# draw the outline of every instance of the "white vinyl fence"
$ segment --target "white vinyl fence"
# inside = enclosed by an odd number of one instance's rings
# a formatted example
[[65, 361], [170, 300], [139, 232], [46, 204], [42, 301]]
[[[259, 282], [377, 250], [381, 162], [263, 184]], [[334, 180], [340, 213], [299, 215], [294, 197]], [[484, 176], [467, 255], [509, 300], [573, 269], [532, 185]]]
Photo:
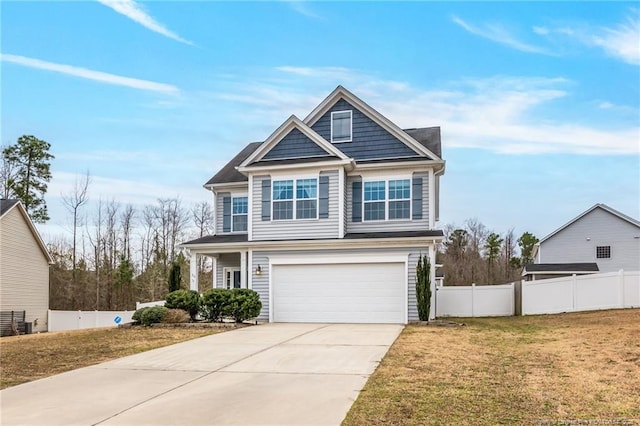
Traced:
[[48, 332], [58, 331], [73, 330], [102, 327], [115, 327], [119, 324], [130, 322], [134, 311], [60, 311], [48, 310]]
[[160, 306], [164, 306], [165, 302], [165, 300], [160, 300], [162, 301], [142, 302], [136, 302], [136, 310], [146, 307]]
[[522, 315], [549, 314], [555, 313], [610, 309], [640, 307], [640, 271], [622, 271], [618, 272], [595, 274], [529, 281], [522, 281]]
[[436, 317], [446, 317], [450, 316], [463, 317], [502, 316], [512, 316], [515, 312], [515, 283], [502, 285], [460, 286], [446, 286], [436, 287]]

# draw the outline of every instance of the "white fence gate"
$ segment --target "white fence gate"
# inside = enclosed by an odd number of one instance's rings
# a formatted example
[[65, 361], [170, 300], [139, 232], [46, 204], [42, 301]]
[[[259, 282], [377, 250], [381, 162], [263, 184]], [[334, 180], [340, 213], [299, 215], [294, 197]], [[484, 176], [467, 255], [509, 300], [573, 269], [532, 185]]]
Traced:
[[134, 311], [60, 311], [48, 310], [48, 332], [84, 329], [102, 327], [115, 327], [119, 324], [130, 322]]
[[546, 314], [594, 310], [640, 307], [640, 271], [622, 271], [618, 272], [595, 274], [529, 281], [522, 281], [522, 315]]
[[502, 316], [511, 316], [515, 314], [515, 283], [502, 285], [460, 286], [444, 286], [436, 287], [436, 317], [446, 317], [450, 316], [463, 317]]

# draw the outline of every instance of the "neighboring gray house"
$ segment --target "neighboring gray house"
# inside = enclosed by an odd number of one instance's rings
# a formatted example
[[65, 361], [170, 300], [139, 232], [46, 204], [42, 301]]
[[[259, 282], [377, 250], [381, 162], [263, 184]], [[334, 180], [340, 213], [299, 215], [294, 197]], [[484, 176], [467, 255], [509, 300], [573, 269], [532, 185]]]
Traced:
[[[403, 323], [418, 319], [415, 292], [415, 268], [419, 255], [427, 255], [435, 266], [436, 244], [443, 239], [442, 231], [435, 229], [439, 206], [439, 179], [446, 167], [441, 157], [440, 129], [436, 127], [403, 130], [343, 87], [339, 86], [303, 120], [292, 115], [263, 142], [249, 144], [204, 186], [214, 193], [215, 234], [182, 244], [191, 252], [191, 289], [198, 289], [196, 266], [200, 255], [213, 258], [213, 286], [251, 288], [260, 295], [263, 305], [259, 319], [278, 322], [338, 322]], [[431, 283], [435, 287], [435, 267], [431, 267]]]
[[640, 222], [604, 204], [597, 204], [539, 241], [534, 250], [535, 264], [527, 266], [523, 272], [526, 280], [536, 275], [537, 279], [576, 274], [602, 272], [615, 272], [621, 269], [635, 271], [640, 270]]
[[26, 311], [25, 321], [33, 323], [33, 332], [47, 331], [49, 300], [49, 265], [52, 260], [42, 239], [21, 202], [17, 200], [1, 199], [0, 204], [0, 311], [6, 312], [15, 311]]

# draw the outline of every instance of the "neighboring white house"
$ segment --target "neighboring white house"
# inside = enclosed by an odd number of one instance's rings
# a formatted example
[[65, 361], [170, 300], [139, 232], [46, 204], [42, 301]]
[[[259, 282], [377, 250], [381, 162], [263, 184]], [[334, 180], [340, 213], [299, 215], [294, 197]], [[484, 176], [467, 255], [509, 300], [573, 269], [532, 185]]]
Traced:
[[[435, 267], [436, 244], [444, 239], [442, 231], [435, 228], [439, 207], [439, 179], [446, 167], [441, 155], [440, 128], [402, 129], [340, 85], [303, 120], [292, 115], [264, 141], [248, 145], [204, 185], [214, 194], [215, 234], [182, 244], [191, 254], [191, 289], [198, 289], [196, 266], [201, 255], [213, 258], [213, 287], [250, 288], [259, 293], [263, 306], [259, 319], [277, 322], [340, 322], [403, 323], [418, 319], [415, 286], [415, 270], [419, 255], [428, 256]], [[432, 292], [435, 296], [436, 268], [431, 267]], [[239, 126], [251, 125], [249, 117]]]
[[546, 274], [545, 278], [565, 275], [601, 272], [616, 272], [621, 269], [635, 271], [640, 270], [640, 222], [604, 204], [597, 204], [550, 234], [541, 239], [534, 249], [535, 264], [526, 266], [523, 273], [525, 277], [537, 276], [541, 278]]
[[47, 331], [49, 300], [49, 266], [52, 260], [43, 241], [21, 202], [17, 200], [11, 200], [1, 199], [0, 204], [0, 311], [26, 311], [25, 321], [33, 323], [33, 332]]

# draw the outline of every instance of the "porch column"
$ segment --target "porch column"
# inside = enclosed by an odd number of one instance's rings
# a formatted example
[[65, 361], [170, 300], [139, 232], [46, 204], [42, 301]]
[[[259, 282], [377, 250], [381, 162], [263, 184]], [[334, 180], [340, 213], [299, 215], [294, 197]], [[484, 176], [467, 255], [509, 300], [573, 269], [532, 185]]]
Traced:
[[211, 257], [212, 261], [212, 288], [216, 288], [217, 284], [217, 263], [218, 257], [217, 255]]
[[241, 251], [240, 254], [240, 266], [241, 284], [241, 288], [247, 288], [247, 252], [245, 251]]
[[193, 290], [198, 291], [198, 275], [197, 271], [198, 255], [194, 252], [190, 252], [190, 289]]

